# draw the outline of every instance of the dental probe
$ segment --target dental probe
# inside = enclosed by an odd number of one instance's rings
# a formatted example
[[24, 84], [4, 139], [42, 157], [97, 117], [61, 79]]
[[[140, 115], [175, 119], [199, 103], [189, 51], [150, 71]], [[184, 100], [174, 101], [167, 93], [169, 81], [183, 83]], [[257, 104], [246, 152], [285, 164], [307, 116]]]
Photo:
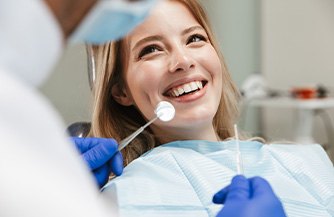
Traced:
[[237, 163], [237, 174], [244, 174], [243, 165], [241, 155], [240, 149], [239, 138], [237, 126], [238, 125], [234, 124], [234, 130], [236, 143], [237, 149], [236, 161]]
[[121, 141], [120, 141], [118, 149], [120, 151], [124, 148], [138, 135], [148, 126], [152, 123], [159, 118], [160, 120], [165, 122], [169, 121], [173, 119], [175, 114], [175, 110], [174, 106], [170, 103], [166, 101], [162, 101], [157, 104], [155, 111], [156, 117], [151, 120], [132, 134]]

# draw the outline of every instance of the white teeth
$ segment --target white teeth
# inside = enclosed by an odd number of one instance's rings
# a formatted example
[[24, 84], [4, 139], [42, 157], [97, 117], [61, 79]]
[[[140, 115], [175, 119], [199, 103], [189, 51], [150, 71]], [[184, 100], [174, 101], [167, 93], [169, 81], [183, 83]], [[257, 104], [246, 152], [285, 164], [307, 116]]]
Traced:
[[177, 89], [179, 94], [177, 95], [180, 95], [184, 93], [184, 89], [180, 87]]
[[198, 88], [197, 84], [195, 83], [197, 82], [191, 82], [190, 85], [192, 90], [197, 90]]
[[197, 86], [201, 89], [203, 88], [202, 82], [198, 81], [196, 81]]
[[178, 90], [174, 89], [173, 92], [174, 96], [179, 96], [180, 94], [179, 95]]
[[201, 81], [193, 81], [178, 87], [179, 88], [176, 88], [172, 89], [169, 93], [170, 96], [177, 97], [185, 93], [187, 93], [200, 89], [204, 88]]
[[183, 86], [185, 93], [191, 92], [192, 90], [191, 86], [188, 84], [186, 84]]

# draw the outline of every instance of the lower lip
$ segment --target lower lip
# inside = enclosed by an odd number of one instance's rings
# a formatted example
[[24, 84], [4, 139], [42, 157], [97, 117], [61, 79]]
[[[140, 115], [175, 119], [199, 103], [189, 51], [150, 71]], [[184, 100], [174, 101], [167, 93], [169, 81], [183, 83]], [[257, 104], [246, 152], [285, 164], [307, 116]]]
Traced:
[[184, 95], [179, 97], [172, 97], [169, 99], [173, 99], [171, 100], [176, 101], [182, 103], [190, 102], [195, 101], [204, 96], [205, 95], [208, 84], [206, 84], [203, 88], [193, 93]]

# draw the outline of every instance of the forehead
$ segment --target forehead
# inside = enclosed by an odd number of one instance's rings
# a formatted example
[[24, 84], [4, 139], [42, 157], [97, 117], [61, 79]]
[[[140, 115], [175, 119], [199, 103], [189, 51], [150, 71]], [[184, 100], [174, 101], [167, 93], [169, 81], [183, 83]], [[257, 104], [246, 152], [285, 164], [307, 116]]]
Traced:
[[168, 35], [177, 34], [181, 32], [185, 29], [195, 25], [200, 25], [196, 20], [193, 15], [190, 11], [185, 5], [180, 2], [173, 0], [166, 0], [164, 1], [160, 1], [156, 6], [151, 12], [148, 18], [131, 33], [128, 37], [129, 42], [131, 47], [131, 42], [136, 43], [134, 42], [142, 38], [147, 37], [151, 35], [164, 35], [164, 34]]

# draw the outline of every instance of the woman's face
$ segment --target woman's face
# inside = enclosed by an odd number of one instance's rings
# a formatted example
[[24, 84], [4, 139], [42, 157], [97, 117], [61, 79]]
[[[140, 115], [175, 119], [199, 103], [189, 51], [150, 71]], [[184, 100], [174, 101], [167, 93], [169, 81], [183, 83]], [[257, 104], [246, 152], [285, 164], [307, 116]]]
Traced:
[[126, 65], [128, 66], [125, 72], [126, 90], [126, 97], [139, 109], [146, 119], [151, 119], [155, 117], [154, 110], [156, 105], [161, 101], [167, 101], [173, 104], [176, 110], [174, 119], [168, 122], [156, 121], [150, 127], [156, 134], [175, 139], [216, 139], [212, 124], [213, 118], [218, 108], [222, 92], [222, 67], [218, 56], [214, 48], [209, 41], [207, 33], [195, 19], [189, 10], [182, 4], [176, 1], [161, 1], [153, 11], [146, 21], [136, 28], [126, 39], [129, 53]]

